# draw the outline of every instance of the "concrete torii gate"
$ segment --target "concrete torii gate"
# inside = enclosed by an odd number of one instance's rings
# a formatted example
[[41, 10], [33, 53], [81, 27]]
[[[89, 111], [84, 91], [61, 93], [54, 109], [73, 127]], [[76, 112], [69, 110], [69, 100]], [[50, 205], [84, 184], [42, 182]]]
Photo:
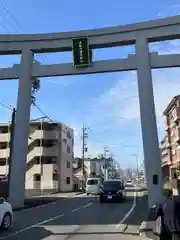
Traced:
[[[180, 38], [180, 16], [176, 16], [163, 19], [115, 27], [71, 32], [59, 33], [20, 35], [0, 35], [0, 55], [17, 54], [21, 54], [21, 63], [10, 68], [5, 68], [0, 70], [0, 80], [13, 79], [19, 79], [19, 85], [17, 103], [17, 109], [12, 164], [10, 186], [10, 202], [15, 206], [22, 206], [24, 203], [24, 188], [26, 165], [27, 152], [28, 148], [29, 121], [31, 101], [31, 96], [32, 78], [40, 77], [59, 76], [96, 73], [137, 70], [142, 132], [144, 154], [148, 185], [149, 197], [148, 201], [150, 206], [160, 200], [162, 196], [162, 187], [159, 146], [158, 140], [152, 83], [151, 68], [180, 67], [180, 54], [172, 55], [159, 55], [156, 53], [149, 54], [148, 43], [151, 42], [169, 40]], [[79, 37], [88, 36], [89, 45], [91, 49], [130, 45], [135, 44], [136, 48], [136, 55], [130, 55], [125, 59], [97, 61], [87, 68], [74, 68], [72, 64], [63, 64], [43, 65], [33, 62], [33, 54], [38, 53], [53, 52], [72, 51], [72, 38]]]

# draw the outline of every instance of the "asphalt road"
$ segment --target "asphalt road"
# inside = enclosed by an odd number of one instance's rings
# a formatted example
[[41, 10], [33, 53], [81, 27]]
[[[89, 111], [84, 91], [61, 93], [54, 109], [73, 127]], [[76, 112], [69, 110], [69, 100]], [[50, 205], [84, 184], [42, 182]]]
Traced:
[[100, 204], [98, 198], [99, 197], [94, 197], [78, 196], [74, 198], [62, 199], [54, 203], [39, 207], [15, 212], [14, 215], [14, 223], [12, 228], [9, 231], [0, 233], [0, 239], [15, 240], [56, 240], [54, 239], [63, 240], [77, 240], [88, 239], [99, 240], [112, 238], [112, 240], [129, 240], [144, 239], [141, 237], [122, 234], [127, 226], [124, 222], [127, 222], [130, 215], [136, 211], [136, 199], [133, 192], [128, 194], [127, 200], [122, 203], [106, 203]]

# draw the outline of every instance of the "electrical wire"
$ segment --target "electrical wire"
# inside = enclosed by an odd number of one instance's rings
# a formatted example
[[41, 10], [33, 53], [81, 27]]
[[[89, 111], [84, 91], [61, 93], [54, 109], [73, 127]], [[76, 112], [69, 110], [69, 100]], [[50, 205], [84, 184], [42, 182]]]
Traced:
[[5, 108], [11, 110], [13, 110], [13, 107], [10, 105], [8, 105], [2, 102], [0, 102], [0, 105]]
[[[22, 26], [18, 20], [10, 10], [2, 3], [0, 3], [0, 7], [7, 15], [8, 13], [8, 15], [16, 24], [18, 26], [21, 28]], [[35, 103], [32, 104], [41, 112], [41, 114], [51, 122], [54, 123], [58, 123], [58, 121], [53, 121], [39, 106]], [[12, 107], [0, 102], [0, 106], [1, 105], [4, 107], [9, 109], [10, 110], [14, 109]], [[45, 60], [48, 60], [47, 55], [45, 55], [41, 57], [44, 57]], [[28, 29], [23, 27], [25, 32], [29, 33], [28, 32]], [[61, 130], [65, 132], [62, 128]], [[32, 121], [33, 120], [29, 121], [32, 122]], [[1, 23], [0, 25], [2, 25]]]
[[[60, 122], [52, 120], [39, 106], [35, 103], [32, 104], [38, 109], [40, 113], [52, 123], [58, 124]], [[60, 131], [64, 132], [66, 134], [68, 133], [63, 129], [61, 127]], [[72, 137], [71, 135], [70, 137]]]
[[[22, 25], [21, 24], [12, 12], [2, 3], [0, 3], [0, 7], [7, 15], [5, 16], [8, 16], [15, 22], [18, 27], [22, 29]], [[3, 25], [5, 24], [0, 23], [0, 24], [5, 30], [9, 32], [9, 31], [6, 26]], [[42, 56], [45, 60], [49, 60], [48, 59], [47, 55], [42, 55]], [[28, 29], [23, 27], [24, 32], [28, 33]], [[17, 32], [16, 30], [15, 32]], [[19, 30], [18, 31], [19, 33]]]

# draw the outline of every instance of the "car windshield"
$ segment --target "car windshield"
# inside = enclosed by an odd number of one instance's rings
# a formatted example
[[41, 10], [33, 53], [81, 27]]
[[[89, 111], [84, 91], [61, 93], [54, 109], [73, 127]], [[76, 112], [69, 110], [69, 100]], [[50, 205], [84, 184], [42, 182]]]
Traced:
[[103, 183], [103, 188], [106, 189], [110, 190], [110, 189], [114, 190], [118, 189], [123, 188], [123, 184], [119, 181], [108, 181]]
[[97, 185], [98, 184], [98, 180], [94, 179], [90, 179], [87, 181], [87, 185]]

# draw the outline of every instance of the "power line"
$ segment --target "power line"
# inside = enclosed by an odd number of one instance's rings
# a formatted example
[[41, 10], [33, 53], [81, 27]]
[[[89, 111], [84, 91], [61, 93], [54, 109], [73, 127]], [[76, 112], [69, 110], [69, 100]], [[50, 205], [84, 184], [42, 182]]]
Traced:
[[[20, 22], [19, 21], [9, 9], [2, 3], [0, 3], [0, 6], [3, 11], [7, 13], [10, 18], [15, 22], [18, 27], [22, 28], [22, 26]], [[24, 31], [27, 33], [28, 33], [28, 29], [23, 26]], [[41, 56], [46, 60], [48, 60], [48, 59], [47, 55], [43, 55], [45, 56]], [[0, 23], [5, 30], [7, 30], [6, 26], [3, 25], [5, 24]]]
[[[44, 117], [45, 118], [47, 118], [50, 122], [54, 123], [58, 123], [58, 121], [55, 121], [50, 118], [36, 103], [33, 103], [33, 104], [39, 111]], [[0, 100], [0, 105], [5, 108], [9, 110], [13, 111], [13, 106], [11, 105], [6, 104], [1, 101]], [[34, 120], [33, 119], [28, 122], [33, 122]], [[62, 128], [61, 131], [64, 131], [62, 132], [66, 133]]]
[[[21, 25], [17, 19], [7, 8], [8, 7], [5, 7], [3, 3], [0, 3], [0, 7], [10, 16], [17, 25], [21, 27]], [[27, 29], [24, 30], [27, 31]]]
[[56, 122], [52, 120], [40, 107], [34, 102], [33, 105], [38, 109], [40, 113], [50, 121], [55, 123]]
[[8, 105], [2, 102], [0, 102], [0, 105], [3, 107], [12, 111], [13, 109], [14, 108], [10, 105]]
[[[39, 113], [40, 111], [42, 115], [46, 118], [52, 123], [53, 123], [57, 124], [58, 122], [59, 121], [52, 120], [39, 106], [35, 103], [32, 104], [39, 110]], [[61, 127], [60, 131], [61, 131], [66, 134], [68, 133], [63, 129]]]

